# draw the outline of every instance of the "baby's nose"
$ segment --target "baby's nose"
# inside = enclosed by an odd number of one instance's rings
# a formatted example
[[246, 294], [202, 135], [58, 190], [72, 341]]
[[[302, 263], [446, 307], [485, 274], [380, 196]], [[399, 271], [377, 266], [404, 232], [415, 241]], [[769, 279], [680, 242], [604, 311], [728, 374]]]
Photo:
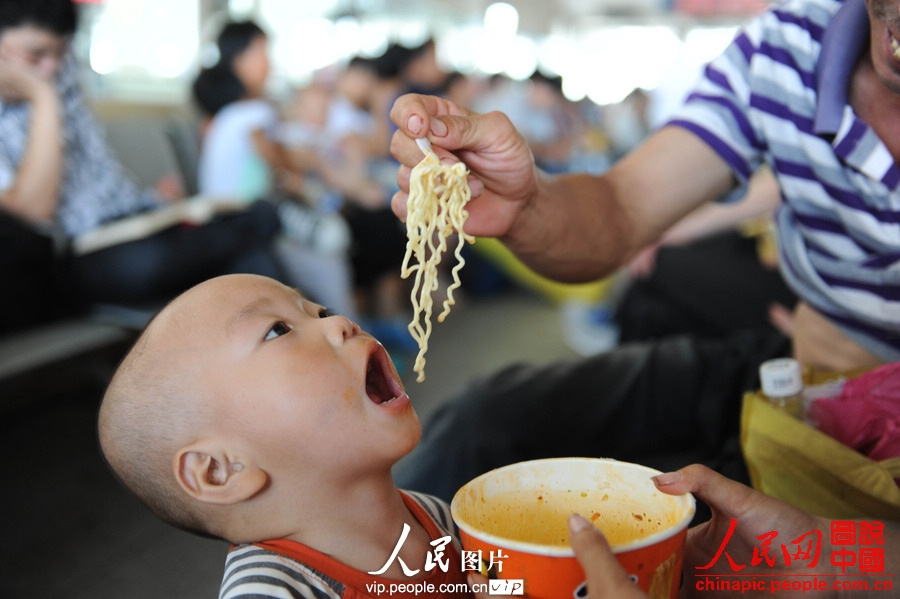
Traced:
[[361, 330], [359, 326], [344, 316], [333, 316], [328, 318], [330, 326], [329, 334], [334, 337], [334, 341], [341, 342], [345, 341], [360, 334]]

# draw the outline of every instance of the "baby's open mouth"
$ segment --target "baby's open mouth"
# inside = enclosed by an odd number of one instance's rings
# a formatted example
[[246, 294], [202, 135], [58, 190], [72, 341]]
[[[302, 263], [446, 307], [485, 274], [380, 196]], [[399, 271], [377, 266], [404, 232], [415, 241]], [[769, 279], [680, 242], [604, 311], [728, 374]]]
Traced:
[[373, 350], [369, 357], [367, 368], [365, 385], [367, 394], [372, 401], [378, 405], [386, 404], [403, 395], [403, 389], [393, 376], [393, 370], [390, 365], [389, 358], [383, 347], [379, 345], [375, 345]]
[[900, 60], [900, 41], [892, 34], [894, 33], [889, 33], [890, 37], [890, 44], [892, 53], [895, 59]]

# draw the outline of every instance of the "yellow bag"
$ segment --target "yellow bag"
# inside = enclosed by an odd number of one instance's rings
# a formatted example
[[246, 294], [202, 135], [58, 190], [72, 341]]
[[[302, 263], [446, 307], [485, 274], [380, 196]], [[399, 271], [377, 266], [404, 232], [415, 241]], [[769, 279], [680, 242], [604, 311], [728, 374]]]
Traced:
[[893, 478], [900, 478], [900, 457], [876, 462], [814, 428], [771, 406], [761, 393], [746, 393], [743, 399], [741, 426], [741, 443], [753, 487], [762, 492], [815, 514], [834, 519], [871, 519], [900, 520], [900, 488]]

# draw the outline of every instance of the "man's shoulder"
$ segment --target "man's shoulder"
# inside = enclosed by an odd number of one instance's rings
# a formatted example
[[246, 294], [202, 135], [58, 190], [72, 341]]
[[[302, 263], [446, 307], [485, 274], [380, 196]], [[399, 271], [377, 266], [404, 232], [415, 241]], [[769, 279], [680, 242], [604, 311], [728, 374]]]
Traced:
[[[768, 72], [773, 64], [808, 72], [813, 71], [822, 51], [822, 46], [826, 32], [841, 7], [851, 2], [862, 2], [863, 0], [787, 0], [777, 3], [741, 28], [727, 51], [712, 62], [719, 68], [729, 69], [726, 65], [736, 65], [740, 71], [749, 63], [753, 63]], [[769, 77], [764, 77], [767, 85], [784, 81]]]
[[847, 3], [865, 0], [784, 0], [772, 4], [770, 11], [803, 14], [807, 14], [811, 11], [816, 11], [820, 10], [832, 13], [836, 12], [841, 6]]
[[772, 22], [780, 26], [825, 27], [832, 18], [845, 3], [854, 2], [863, 0], [787, 0], [775, 4], [764, 14], [776, 17]]

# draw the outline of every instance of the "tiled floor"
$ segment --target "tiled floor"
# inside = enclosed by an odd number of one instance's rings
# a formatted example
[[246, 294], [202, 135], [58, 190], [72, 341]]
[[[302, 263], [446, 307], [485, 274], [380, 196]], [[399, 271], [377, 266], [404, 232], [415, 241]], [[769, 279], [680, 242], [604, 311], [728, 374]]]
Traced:
[[[217, 597], [226, 544], [194, 537], [163, 525], [118, 485], [102, 462], [95, 443], [94, 420], [102, 385], [94, 382], [13, 411], [0, 412], [0, 454], [7, 456], [0, 472], [2, 495], [2, 533], [0, 537], [0, 597], [7, 599], [187, 599]], [[420, 385], [407, 376], [407, 388], [423, 420], [436, 405], [472, 377], [490, 371], [515, 360], [543, 361], [573, 355], [563, 341], [558, 310], [543, 299], [524, 292], [514, 291], [487, 298], [463, 300], [444, 323], [435, 327], [426, 368], [427, 380]]]

